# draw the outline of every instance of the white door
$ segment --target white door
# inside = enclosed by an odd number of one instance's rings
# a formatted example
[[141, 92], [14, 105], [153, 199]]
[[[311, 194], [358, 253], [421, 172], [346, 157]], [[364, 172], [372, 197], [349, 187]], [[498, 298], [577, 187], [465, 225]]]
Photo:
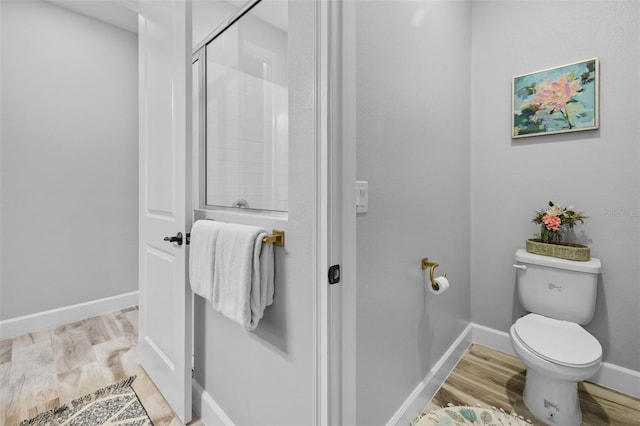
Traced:
[[[139, 235], [140, 335], [139, 354], [141, 364], [181, 420], [186, 423], [191, 419], [191, 294], [186, 276], [188, 255], [185, 236], [191, 224], [190, 205], [187, 183], [187, 164], [190, 135], [190, 102], [191, 68], [190, 3], [183, 0], [139, 1], [139, 79], [140, 143], [139, 160], [140, 174]], [[164, 240], [175, 236], [182, 234], [182, 243]]]

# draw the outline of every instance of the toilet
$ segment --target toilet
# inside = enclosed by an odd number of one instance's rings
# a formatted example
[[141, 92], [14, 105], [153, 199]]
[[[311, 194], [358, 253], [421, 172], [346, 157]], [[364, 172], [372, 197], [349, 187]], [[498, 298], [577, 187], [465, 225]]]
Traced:
[[602, 357], [602, 348], [598, 340], [580, 326], [590, 322], [594, 316], [598, 278], [601, 268], [601, 260], [592, 258], [588, 261], [580, 262], [533, 254], [521, 249], [515, 253], [518, 295], [521, 305], [530, 313], [518, 319], [510, 328], [510, 338], [513, 349], [527, 368], [523, 397], [525, 405], [535, 417], [552, 425], [567, 426], [580, 426], [582, 416], [578, 396], [577, 383], [593, 376], [600, 368]]

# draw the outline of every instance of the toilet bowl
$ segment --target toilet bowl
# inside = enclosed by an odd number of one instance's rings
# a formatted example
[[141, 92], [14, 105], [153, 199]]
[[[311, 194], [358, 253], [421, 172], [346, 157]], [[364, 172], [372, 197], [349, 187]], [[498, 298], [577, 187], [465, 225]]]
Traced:
[[527, 367], [526, 381], [523, 395], [524, 403], [534, 416], [552, 425], [565, 426], [578, 426], [581, 422], [581, 413], [578, 396], [577, 383], [593, 376], [600, 368], [602, 357], [602, 348], [599, 342], [578, 324], [531, 313], [517, 320], [510, 329], [511, 342], [515, 352]]

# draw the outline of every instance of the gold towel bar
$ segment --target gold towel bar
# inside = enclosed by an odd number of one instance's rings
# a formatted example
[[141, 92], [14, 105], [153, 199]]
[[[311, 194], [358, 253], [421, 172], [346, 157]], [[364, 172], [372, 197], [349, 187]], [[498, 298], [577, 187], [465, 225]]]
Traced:
[[285, 236], [284, 231], [278, 230], [273, 230], [272, 235], [269, 235], [263, 238], [262, 242], [265, 243], [271, 243], [275, 245], [280, 247], [284, 247], [284, 242]]
[[[269, 243], [273, 244], [280, 247], [284, 247], [285, 233], [284, 231], [280, 230], [273, 230], [271, 235], [269, 235], [263, 238], [262, 243], [266, 244]], [[214, 220], [212, 219], [205, 219], [208, 220]]]

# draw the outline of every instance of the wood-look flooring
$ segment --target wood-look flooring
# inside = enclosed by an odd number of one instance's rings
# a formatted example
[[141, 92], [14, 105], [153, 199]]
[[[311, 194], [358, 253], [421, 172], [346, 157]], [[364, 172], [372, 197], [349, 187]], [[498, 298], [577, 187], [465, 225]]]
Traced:
[[[451, 403], [455, 405], [465, 405], [502, 408], [508, 413], [515, 412], [519, 415], [532, 420], [536, 425], [545, 423], [534, 417], [525, 406], [521, 396], [524, 388], [526, 367], [518, 358], [474, 343], [468, 349], [460, 361], [431, 401], [423, 410], [424, 413]], [[583, 382], [578, 385], [580, 401], [583, 416], [582, 425], [614, 425], [619, 426], [640, 425], [640, 399], [588, 382]]]
[[[101, 388], [133, 375], [138, 376], [132, 385], [155, 426], [182, 425], [146, 373], [138, 363], [138, 310], [136, 306], [97, 317], [0, 341], [0, 425], [13, 425]], [[203, 425], [199, 420], [193, 420], [190, 425]]]

